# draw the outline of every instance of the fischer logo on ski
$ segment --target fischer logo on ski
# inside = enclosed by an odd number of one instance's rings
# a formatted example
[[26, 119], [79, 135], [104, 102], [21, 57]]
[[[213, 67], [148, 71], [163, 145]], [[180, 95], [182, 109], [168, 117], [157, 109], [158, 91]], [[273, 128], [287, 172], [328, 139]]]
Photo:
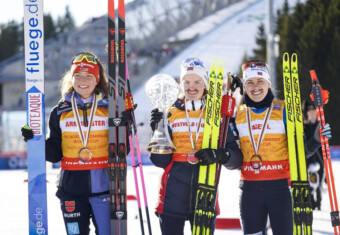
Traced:
[[[198, 235], [205, 234], [209, 235], [214, 233], [214, 222], [216, 215], [215, 208], [216, 210], [216, 200], [218, 179], [219, 165], [215, 163], [208, 165], [199, 165], [198, 189], [196, 195], [196, 200], [193, 227], [193, 235]], [[218, 149], [218, 143], [220, 130], [221, 112], [223, 77], [225, 63], [222, 59], [219, 63], [217, 59], [213, 59], [211, 66], [209, 78], [209, 85], [207, 97], [206, 112], [203, 136], [202, 149], [209, 148]]]
[[307, 177], [307, 173], [303, 135], [303, 120], [301, 108], [300, 88], [299, 84], [297, 55], [294, 53], [290, 58], [288, 53], [284, 53], [283, 58], [283, 72], [285, 100], [285, 104], [287, 127], [287, 135], [289, 158], [291, 185], [291, 191], [293, 207], [293, 216], [294, 234], [298, 235], [303, 234], [308, 235], [312, 234], [312, 222], [313, 218], [310, 191], [310, 186]]

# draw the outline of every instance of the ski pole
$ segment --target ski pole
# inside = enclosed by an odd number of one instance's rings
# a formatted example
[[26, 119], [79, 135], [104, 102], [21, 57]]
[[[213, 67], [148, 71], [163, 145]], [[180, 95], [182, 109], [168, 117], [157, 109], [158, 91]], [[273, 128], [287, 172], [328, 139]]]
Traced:
[[[235, 104], [236, 102], [234, 96], [233, 98], [233, 93], [236, 89], [239, 86], [232, 86], [231, 83], [230, 79], [234, 79], [234, 78], [229, 72], [228, 75], [227, 94], [222, 97], [221, 114], [222, 120], [220, 134], [219, 144], [219, 148], [221, 148], [225, 146], [226, 142], [229, 123], [230, 118], [233, 117], [234, 113]], [[216, 179], [216, 187], [218, 186], [220, 175], [221, 168], [221, 164], [219, 164], [218, 167]]]
[[139, 190], [136, 168], [137, 166], [135, 162], [134, 147], [133, 148], [132, 134], [129, 135], [130, 149], [130, 154], [132, 161], [133, 172], [134, 176], [135, 184], [137, 199], [138, 208], [139, 212], [140, 222], [142, 234], [142, 235], [146, 234], [144, 232], [143, 218], [142, 215], [140, 199]]
[[323, 106], [325, 104], [328, 102], [328, 96], [329, 94], [327, 90], [322, 89], [314, 70], [311, 70], [310, 73], [313, 85], [311, 97], [312, 101], [314, 101], [314, 106], [316, 107], [318, 120], [320, 123], [320, 131], [319, 129], [322, 151], [325, 168], [327, 181], [328, 185], [328, 189], [331, 209], [331, 217], [332, 225], [334, 228], [334, 234], [337, 235], [340, 233], [339, 228], [340, 223], [339, 218], [339, 212], [335, 187], [334, 178], [331, 161], [331, 158], [329, 148], [328, 138], [322, 135], [322, 130], [325, 124], [325, 120]]
[[[129, 76], [127, 64], [126, 62], [126, 69], [127, 83], [128, 93], [130, 97], [128, 102], [132, 107], [130, 108], [132, 116], [133, 122], [132, 132], [130, 136], [129, 135], [129, 140], [131, 137], [130, 144], [130, 149], [133, 149], [133, 146], [131, 146], [132, 142], [132, 136], [134, 136], [134, 139], [136, 147], [138, 163], [141, 180], [143, 196], [144, 198], [145, 211], [146, 213], [148, 226], [149, 234], [152, 235], [151, 225], [148, 207], [147, 197], [146, 193], [144, 177], [143, 170], [143, 166], [141, 158], [141, 153], [139, 145], [137, 130], [137, 126], [135, 118], [134, 109], [133, 111], [134, 104], [131, 92]], [[134, 155], [131, 155], [132, 159], [133, 159], [134, 171], [136, 171], [135, 159]], [[138, 184], [137, 177], [135, 179], [135, 183]], [[137, 193], [137, 198], [139, 198], [139, 193]], [[140, 200], [138, 203], [140, 209]], [[138, 186], [136, 186], [136, 190], [138, 190]]]

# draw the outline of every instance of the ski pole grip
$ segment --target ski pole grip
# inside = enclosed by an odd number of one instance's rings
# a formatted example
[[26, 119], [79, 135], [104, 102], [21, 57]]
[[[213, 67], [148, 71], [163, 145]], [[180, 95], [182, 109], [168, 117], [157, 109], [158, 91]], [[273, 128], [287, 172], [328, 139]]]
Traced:
[[221, 114], [223, 116], [232, 117], [234, 113], [235, 103], [236, 103], [235, 98], [230, 95], [231, 94], [227, 94], [222, 97]]
[[310, 74], [311, 76], [312, 82], [317, 82], [318, 81], [315, 70], [310, 70]]
[[314, 102], [314, 106], [316, 107], [321, 106], [328, 103], [329, 99], [329, 92], [326, 90], [322, 89], [322, 88], [319, 82], [315, 71], [314, 70], [310, 70], [310, 73], [313, 85], [312, 90], [312, 92], [310, 96], [312, 101]]
[[133, 107], [133, 98], [131, 93], [126, 93], [125, 98], [125, 110], [131, 110]]

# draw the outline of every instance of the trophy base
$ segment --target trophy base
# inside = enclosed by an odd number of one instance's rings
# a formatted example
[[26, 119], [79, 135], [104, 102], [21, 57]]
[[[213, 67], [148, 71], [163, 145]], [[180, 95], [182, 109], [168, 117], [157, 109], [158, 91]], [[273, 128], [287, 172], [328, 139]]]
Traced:
[[163, 144], [158, 142], [154, 142], [149, 144], [147, 150], [152, 153], [159, 154], [169, 154], [173, 153], [176, 149], [175, 147], [168, 144]]

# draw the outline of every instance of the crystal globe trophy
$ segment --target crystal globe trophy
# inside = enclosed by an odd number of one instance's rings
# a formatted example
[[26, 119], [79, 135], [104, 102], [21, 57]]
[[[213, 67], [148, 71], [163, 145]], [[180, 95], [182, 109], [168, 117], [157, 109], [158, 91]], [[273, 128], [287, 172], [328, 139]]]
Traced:
[[151, 104], [161, 112], [163, 112], [163, 117], [156, 127], [150, 142], [148, 146], [148, 150], [152, 153], [163, 154], [173, 153], [176, 149], [173, 144], [170, 138], [168, 130], [167, 121], [167, 114], [170, 107], [176, 100], [178, 96], [179, 92], [179, 88], [178, 84], [172, 76], [165, 74], [157, 74], [149, 79], [146, 84], [145, 89], [146, 95]]

